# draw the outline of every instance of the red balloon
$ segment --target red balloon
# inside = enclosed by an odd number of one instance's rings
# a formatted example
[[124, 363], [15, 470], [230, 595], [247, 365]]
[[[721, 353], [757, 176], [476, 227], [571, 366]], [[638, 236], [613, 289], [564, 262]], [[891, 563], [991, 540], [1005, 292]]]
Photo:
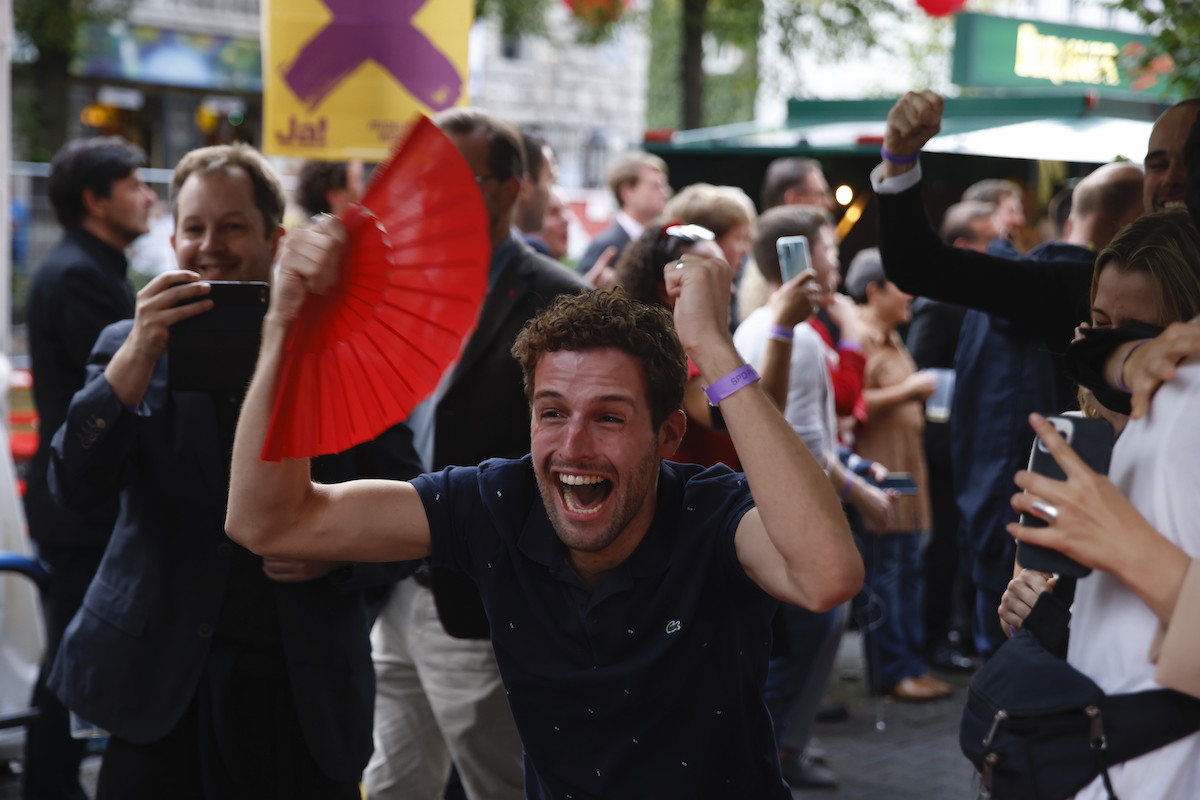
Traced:
[[917, 4], [930, 16], [938, 17], [950, 15], [959, 11], [965, 4], [965, 0], [917, 0]]

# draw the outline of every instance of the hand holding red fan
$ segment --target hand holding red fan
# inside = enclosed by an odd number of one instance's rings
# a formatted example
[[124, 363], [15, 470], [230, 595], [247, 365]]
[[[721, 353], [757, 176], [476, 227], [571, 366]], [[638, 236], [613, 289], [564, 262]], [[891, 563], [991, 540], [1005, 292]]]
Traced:
[[269, 461], [339, 452], [373, 438], [404, 419], [436, 386], [475, 324], [486, 288], [490, 246], [487, 214], [472, 171], [449, 139], [427, 118], [419, 118], [387, 163], [378, 169], [361, 201], [341, 215], [348, 237], [342, 260], [339, 285], [324, 295], [310, 295], [289, 336], [282, 375], [276, 391], [262, 458]]

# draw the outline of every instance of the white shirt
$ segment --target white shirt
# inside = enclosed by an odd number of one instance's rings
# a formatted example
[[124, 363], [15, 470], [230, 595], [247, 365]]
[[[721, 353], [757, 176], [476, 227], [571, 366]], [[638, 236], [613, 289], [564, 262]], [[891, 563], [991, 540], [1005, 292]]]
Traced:
[[640, 223], [627, 213], [622, 210], [618, 210], [613, 217], [615, 221], [629, 236], [631, 241], [637, 240], [645, 230], [645, 226]]
[[898, 176], [884, 177], [884, 164], [877, 165], [870, 173], [870, 178], [875, 194], [898, 194], [914, 186], [922, 180], [922, 171], [919, 161], [911, 170]]
[[[1129, 423], [1114, 449], [1109, 477], [1154, 528], [1194, 559], [1200, 556], [1200, 425], [1196, 422], [1200, 406], [1200, 361], [1193, 357], [1157, 392], [1147, 417]], [[1159, 619], [1127, 586], [1110, 574], [1097, 571], [1079, 581], [1073, 611], [1068, 661], [1111, 694], [1162, 688], [1154, 679], [1155, 668], [1148, 656]], [[1200, 796], [1200, 733], [1196, 733], [1109, 770], [1116, 795], [1123, 798], [1188, 798]], [[1099, 777], [1075, 797], [1085, 800], [1100, 800], [1108, 796]], [[1175, 614], [1195, 614], [1197, 609], [1177, 609]]]
[[[820, 335], [807, 322], [795, 326], [787, 401], [783, 415], [823, 467], [836, 457], [836, 420], [831, 380], [826, 363], [826, 346]], [[757, 369], [761, 369], [771, 328], [775, 319], [774, 311], [760, 306], [739, 325], [734, 335], [734, 343], [741, 356]]]

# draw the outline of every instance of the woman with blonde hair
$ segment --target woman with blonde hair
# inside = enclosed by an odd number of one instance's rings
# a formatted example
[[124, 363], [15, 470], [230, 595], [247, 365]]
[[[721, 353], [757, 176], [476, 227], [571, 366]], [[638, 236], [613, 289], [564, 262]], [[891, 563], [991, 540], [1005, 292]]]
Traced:
[[737, 275], [751, 248], [751, 228], [754, 220], [753, 203], [741, 191], [728, 187], [720, 187], [705, 183], [696, 183], [685, 188], [669, 201], [664, 212], [665, 219], [677, 221], [681, 223], [698, 225], [711, 231], [725, 259]]

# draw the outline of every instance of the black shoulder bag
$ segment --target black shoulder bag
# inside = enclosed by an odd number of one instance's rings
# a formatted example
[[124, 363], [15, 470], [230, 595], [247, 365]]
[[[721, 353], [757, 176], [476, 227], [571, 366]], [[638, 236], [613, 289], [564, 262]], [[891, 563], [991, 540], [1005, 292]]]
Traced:
[[[1166, 745], [1200, 729], [1200, 699], [1167, 689], [1107, 696], [1096, 683], [1065, 661], [1070, 601], [1043, 592], [1017, 636], [1004, 643], [972, 679], [960, 727], [960, 748], [980, 772], [985, 793], [995, 800], [1066, 800], [1101, 775], [1110, 800], [1117, 800], [1106, 769]], [[1057, 589], [1073, 594], [1073, 581], [1063, 576]]]

